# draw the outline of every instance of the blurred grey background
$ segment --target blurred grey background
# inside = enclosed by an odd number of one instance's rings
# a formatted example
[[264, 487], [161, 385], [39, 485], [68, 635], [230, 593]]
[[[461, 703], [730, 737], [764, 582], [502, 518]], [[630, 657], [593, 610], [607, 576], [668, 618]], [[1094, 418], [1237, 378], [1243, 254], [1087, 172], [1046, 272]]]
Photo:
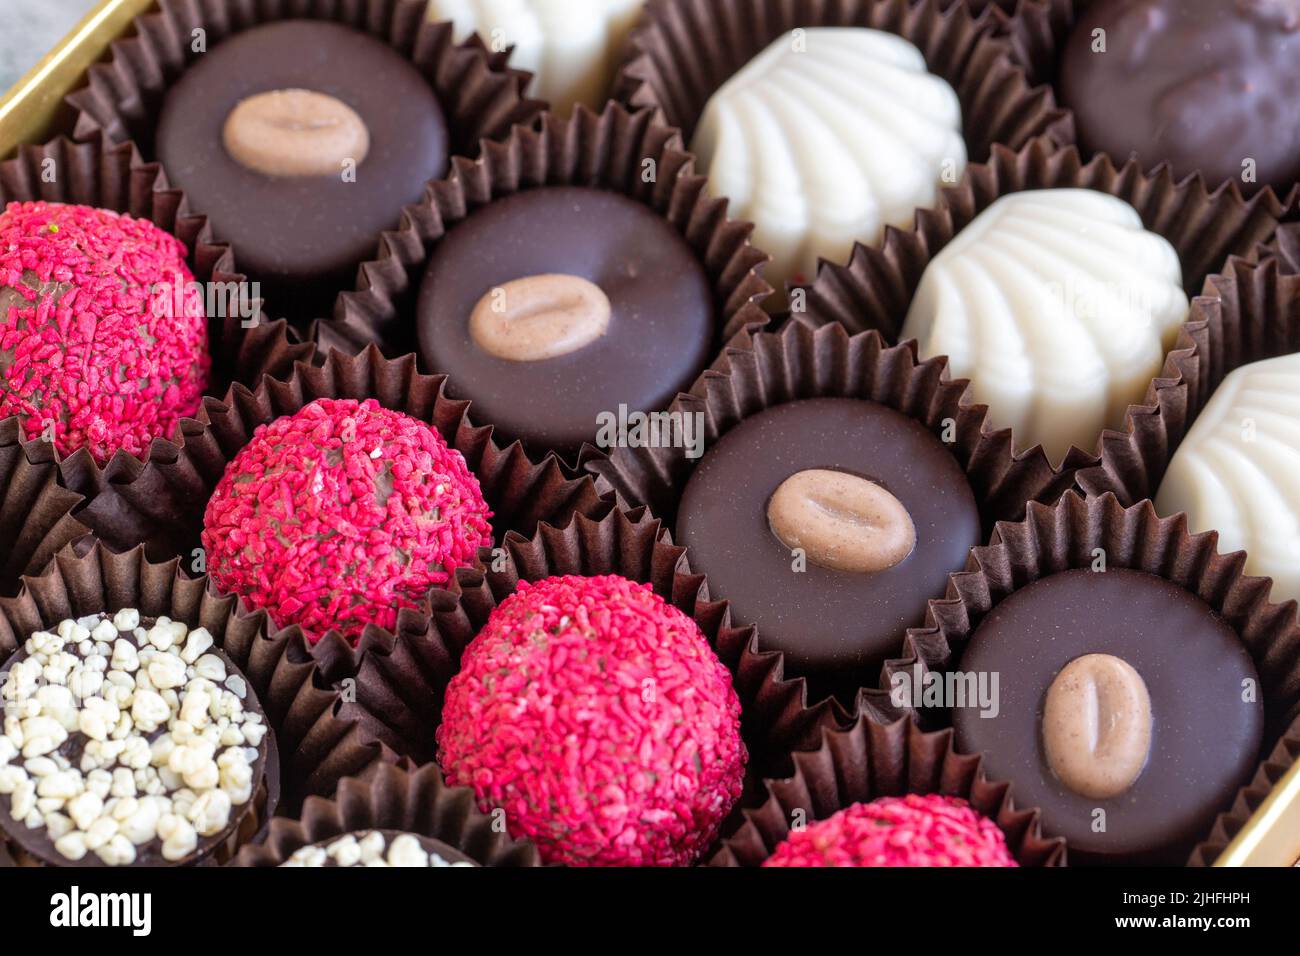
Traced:
[[0, 0], [0, 93], [6, 90], [28, 70], [83, 16], [95, 5], [96, 0]]

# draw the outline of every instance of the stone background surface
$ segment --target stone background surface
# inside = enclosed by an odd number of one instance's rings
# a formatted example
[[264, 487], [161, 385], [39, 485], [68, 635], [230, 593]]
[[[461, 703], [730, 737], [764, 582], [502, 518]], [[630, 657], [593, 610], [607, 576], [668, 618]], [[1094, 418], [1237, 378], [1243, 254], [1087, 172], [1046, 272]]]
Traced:
[[6, 90], [41, 58], [71, 27], [95, 5], [96, 0], [0, 0], [0, 90]]

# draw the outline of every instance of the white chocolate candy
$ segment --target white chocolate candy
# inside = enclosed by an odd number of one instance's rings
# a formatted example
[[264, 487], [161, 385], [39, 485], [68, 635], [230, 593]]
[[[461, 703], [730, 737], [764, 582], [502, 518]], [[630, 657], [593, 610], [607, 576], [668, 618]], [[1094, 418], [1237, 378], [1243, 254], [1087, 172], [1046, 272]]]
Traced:
[[1158, 373], [1188, 311], [1177, 253], [1165, 238], [1145, 230], [1136, 210], [1116, 197], [1087, 189], [1053, 189], [1013, 193], [999, 199], [966, 226], [927, 266], [899, 337], [917, 339], [922, 357], [948, 355], [952, 377], [971, 378], [974, 401], [987, 404], [992, 425], [1013, 428], [1018, 451], [1040, 443], [1052, 461], [1059, 464], [1072, 444], [1091, 452], [1104, 428], [1121, 426], [1127, 406], [1143, 399], [1147, 384]]
[[567, 114], [578, 101], [596, 109], [602, 105], [617, 68], [619, 51], [642, 6], [642, 0], [430, 0], [429, 19], [453, 21], [458, 42], [477, 32], [492, 51], [514, 47], [508, 65], [535, 74], [528, 94], [549, 101], [555, 111]]
[[729, 216], [754, 222], [753, 244], [774, 256], [764, 275], [778, 290], [790, 279], [813, 280], [819, 257], [846, 262], [854, 242], [877, 243], [886, 225], [911, 226], [916, 208], [933, 206], [941, 186], [955, 184], [967, 163], [958, 97], [945, 80], [928, 72], [920, 50], [895, 34], [865, 28], [806, 28], [780, 37], [721, 86], [709, 100], [690, 144], [709, 180], [710, 193], [730, 199]]
[[1271, 601], [1278, 602], [1300, 597], [1300, 485], [1295, 477], [1300, 470], [1300, 353], [1248, 364], [1230, 373], [1210, 398], [1174, 454], [1156, 497], [1156, 506], [1161, 516], [1186, 511], [1190, 532], [1218, 530], [1220, 552], [1247, 550], [1246, 574], [1273, 577]]

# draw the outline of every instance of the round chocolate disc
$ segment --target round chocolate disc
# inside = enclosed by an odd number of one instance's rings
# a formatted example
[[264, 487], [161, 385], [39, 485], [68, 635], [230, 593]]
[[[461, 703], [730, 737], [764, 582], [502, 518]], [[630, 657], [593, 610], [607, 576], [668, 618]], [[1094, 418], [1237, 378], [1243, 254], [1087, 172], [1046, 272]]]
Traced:
[[1268, 183], [1285, 191], [1300, 174], [1300, 12], [1293, 0], [1102, 0], [1090, 4], [1071, 31], [1062, 54], [1060, 76], [1062, 99], [1076, 114], [1080, 143], [1090, 151], [1104, 151], [1120, 164], [1134, 154], [1145, 169], [1169, 161], [1178, 179], [1202, 171], [1210, 188], [1232, 179], [1248, 193]]
[[[338, 285], [351, 286], [358, 263], [375, 255], [380, 231], [397, 226], [403, 206], [421, 199], [426, 182], [442, 175], [448, 166], [448, 123], [428, 81], [400, 54], [373, 36], [334, 23], [309, 20], [286, 20], [235, 33], [195, 59], [167, 93], [156, 130], [156, 152], [173, 185], [185, 190], [194, 210], [209, 217], [215, 238], [233, 243], [240, 268], [264, 284], [263, 294], [273, 299], [272, 311], [299, 316], [328, 315]], [[306, 91], [335, 99], [339, 113], [360, 117], [368, 143], [352, 171], [338, 161], [329, 175], [272, 175], [237, 160], [227, 147], [226, 123], [237, 106], [255, 96], [276, 91]], [[281, 141], [286, 149], [311, 150], [314, 139], [301, 136], [310, 118], [268, 114], [269, 149]], [[291, 115], [302, 95], [281, 107]], [[320, 148], [329, 150], [339, 145], [322, 139]]]
[[[417, 308], [420, 355], [428, 371], [450, 373], [451, 394], [473, 401], [470, 414], [476, 424], [491, 424], [505, 440], [522, 439], [531, 452], [572, 452], [597, 438], [604, 415], [618, 417], [622, 405], [627, 413], [664, 410], [676, 394], [689, 386], [711, 357], [715, 320], [710, 282], [695, 252], [668, 222], [645, 205], [614, 192], [592, 188], [557, 186], [531, 189], [493, 201], [451, 229], [435, 246], [421, 289]], [[538, 299], [521, 305], [511, 283], [541, 276], [576, 277], [596, 286], [608, 301], [607, 321], [600, 335], [555, 357], [514, 360], [492, 352], [471, 335], [471, 317], [481, 302], [487, 315], [498, 301], [504, 314], [536, 315], [566, 303]]]
[[[709, 448], [684, 489], [676, 524], [676, 541], [688, 547], [692, 568], [708, 576], [711, 596], [730, 600], [737, 623], [758, 625], [760, 646], [786, 654], [786, 674], [809, 676], [815, 691], [852, 695], [858, 687], [875, 683], [881, 664], [901, 651], [905, 628], [923, 623], [927, 601], [944, 595], [949, 573], [964, 568], [970, 547], [981, 543], [981, 523], [973, 492], [957, 460], [942, 442], [917, 421], [876, 402], [827, 397], [777, 405], [739, 423]], [[877, 484], [904, 506], [914, 528], [915, 544], [902, 560], [880, 571], [835, 570], [810, 560], [803, 563], [772, 529], [767, 508], [775, 493], [792, 475], [814, 469], [844, 472]]]
[[[952, 709], [958, 750], [985, 755], [984, 769], [991, 778], [1009, 781], [1018, 806], [1041, 808], [1044, 832], [1067, 839], [1071, 862], [1114, 862], [1183, 865], [1193, 845], [1208, 834], [1216, 815], [1228, 807], [1258, 761], [1264, 718], [1256, 669], [1237, 633], [1191, 592], [1153, 574], [1125, 569], [1103, 571], [1073, 570], [1051, 575], [1016, 591], [992, 609], [976, 629], [959, 662], [963, 674], [999, 675], [995, 709], [972, 704]], [[1052, 770], [1045, 752], [1042, 724], [1047, 692], [1063, 669], [1086, 655], [1111, 655], [1136, 671], [1149, 698], [1150, 742], [1145, 765], [1126, 791], [1107, 798], [1088, 797], [1067, 787]], [[1091, 703], [1101, 753], [1116, 720], [1103, 693]]]

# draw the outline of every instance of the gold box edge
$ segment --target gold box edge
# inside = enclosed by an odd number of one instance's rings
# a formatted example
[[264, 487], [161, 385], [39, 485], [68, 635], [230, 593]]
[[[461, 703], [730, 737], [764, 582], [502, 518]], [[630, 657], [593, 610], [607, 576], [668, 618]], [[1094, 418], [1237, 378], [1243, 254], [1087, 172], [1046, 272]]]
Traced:
[[63, 39], [0, 98], [0, 159], [12, 155], [21, 144], [46, 141], [54, 131], [65, 96], [83, 84], [87, 69], [102, 58], [112, 42], [122, 36], [135, 18], [156, 6], [156, 0], [104, 0], [82, 18]]

